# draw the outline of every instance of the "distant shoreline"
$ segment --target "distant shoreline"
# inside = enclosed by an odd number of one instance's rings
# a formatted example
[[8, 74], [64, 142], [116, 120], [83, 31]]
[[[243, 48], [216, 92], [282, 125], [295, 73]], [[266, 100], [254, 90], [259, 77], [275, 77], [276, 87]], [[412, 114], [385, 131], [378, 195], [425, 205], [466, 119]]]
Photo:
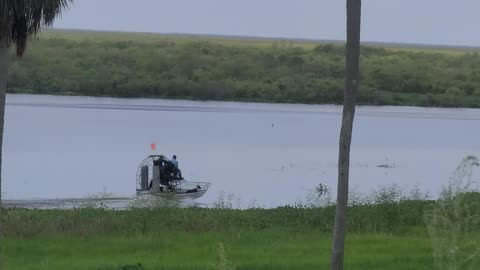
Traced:
[[[218, 34], [212, 34], [204, 33], [206, 34], [194, 33], [179, 33], [173, 32], [169, 33], [149, 32], [133, 32], [127, 31], [105, 30], [74, 29], [67, 28], [54, 28], [43, 30], [44, 31], [70, 32], [89, 33], [95, 32], [100, 33], [127, 34], [150, 35], [178, 37], [217, 38], [235, 40], [244, 40], [273, 41], [271, 42], [280, 41], [305, 42], [308, 43], [321, 43], [344, 44], [346, 40], [324, 39], [305, 38], [258, 36], [226, 35]], [[365, 46], [379, 47], [408, 48], [443, 49], [449, 50], [472, 51], [480, 51], [480, 46], [466, 45], [429, 44], [425, 43], [406, 43], [382, 41], [362, 41], [361, 44]]]
[[[158, 34], [76, 30], [47, 30], [31, 40], [27, 54], [22, 58], [13, 58], [9, 72], [8, 93], [131, 98], [152, 98], [184, 100], [317, 104], [342, 104], [344, 84], [344, 45], [299, 39], [278, 40], [267, 38], [200, 35]], [[366, 45], [362, 47], [361, 84], [357, 103], [361, 105], [380, 106], [385, 105], [427, 107], [480, 108], [480, 57], [477, 51], [421, 47], [396, 47], [392, 44], [386, 47]]]

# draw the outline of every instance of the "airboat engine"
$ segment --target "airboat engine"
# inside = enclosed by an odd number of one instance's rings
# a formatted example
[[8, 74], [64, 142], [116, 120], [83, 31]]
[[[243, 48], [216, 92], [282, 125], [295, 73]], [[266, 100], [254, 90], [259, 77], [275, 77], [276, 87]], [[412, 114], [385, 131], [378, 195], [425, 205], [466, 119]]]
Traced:
[[143, 160], [140, 164], [137, 173], [137, 192], [158, 191], [160, 190], [160, 168], [163, 156], [155, 155], [151, 155]]

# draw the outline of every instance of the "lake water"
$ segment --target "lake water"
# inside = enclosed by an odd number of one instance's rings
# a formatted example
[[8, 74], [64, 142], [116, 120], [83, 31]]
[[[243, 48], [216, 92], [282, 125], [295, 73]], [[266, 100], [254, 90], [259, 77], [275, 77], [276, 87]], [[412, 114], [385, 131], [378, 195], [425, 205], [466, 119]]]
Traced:
[[[297, 105], [250, 103], [178, 101], [164, 100], [8, 95], [4, 143], [3, 200], [78, 198], [105, 192], [118, 197], [131, 197], [135, 194], [137, 165], [151, 152], [150, 143], [156, 143], [158, 152], [168, 156], [177, 155], [184, 176], [187, 180], [212, 182], [211, 189], [198, 202], [208, 204], [219, 200], [222, 193], [235, 195], [235, 204], [246, 206], [253, 204], [264, 207], [273, 207], [302, 201], [309, 192], [321, 182], [335, 191], [337, 174], [338, 138], [341, 121], [341, 107], [325, 105]], [[471, 154], [480, 156], [480, 109], [446, 109], [403, 107], [358, 107], [355, 121], [351, 157], [351, 187], [360, 192], [367, 192], [375, 187], [395, 183], [405, 188], [416, 186], [435, 195], [464, 157]], [[378, 168], [388, 161], [394, 168]]]

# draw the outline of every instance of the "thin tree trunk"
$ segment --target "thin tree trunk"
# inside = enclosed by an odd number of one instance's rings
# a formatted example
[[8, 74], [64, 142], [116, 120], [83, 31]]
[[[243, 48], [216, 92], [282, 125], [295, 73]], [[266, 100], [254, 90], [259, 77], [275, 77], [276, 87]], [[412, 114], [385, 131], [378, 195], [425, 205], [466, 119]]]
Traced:
[[346, 223], [347, 213], [349, 176], [350, 150], [354, 117], [355, 111], [356, 98], [358, 90], [359, 68], [360, 42], [361, 6], [361, 0], [347, 0], [347, 37], [346, 60], [346, 86], [344, 94], [344, 103], [339, 145], [338, 176], [337, 201], [335, 221], [333, 237], [331, 264], [331, 270], [343, 270], [344, 252], [344, 246], [346, 234]]
[[1, 205], [2, 197], [2, 187], [1, 189], [2, 183], [2, 153], [3, 139], [4, 121], [4, 117], [6, 94], [7, 81], [8, 69], [8, 47], [0, 44], [0, 269], [3, 269], [3, 260], [2, 256], [3, 252], [2, 245], [3, 247], [3, 241], [2, 236], [3, 226], [2, 221], [3, 219], [1, 211], [2, 211], [2, 203]]

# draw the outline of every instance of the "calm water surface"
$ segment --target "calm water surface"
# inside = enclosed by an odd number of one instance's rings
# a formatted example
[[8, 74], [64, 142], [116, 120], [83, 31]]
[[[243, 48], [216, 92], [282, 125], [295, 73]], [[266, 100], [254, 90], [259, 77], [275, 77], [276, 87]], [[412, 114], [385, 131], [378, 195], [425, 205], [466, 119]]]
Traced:
[[[210, 181], [212, 186], [206, 195], [197, 201], [207, 204], [217, 201], [222, 194], [234, 194], [236, 203], [243, 206], [254, 204], [265, 207], [272, 207], [302, 201], [315, 186], [322, 183], [334, 189], [336, 184], [338, 137], [341, 121], [341, 106], [332, 106], [180, 101], [15, 95], [9, 95], [7, 99], [6, 122], [4, 143], [3, 198], [7, 200], [78, 198], [105, 192], [118, 197], [132, 197], [135, 192], [135, 177], [137, 166], [151, 152], [150, 143], [156, 143], [159, 152], [169, 156], [176, 154], [185, 179], [196, 181]], [[463, 157], [470, 154], [480, 156], [480, 110], [468, 109], [433, 109], [406, 107], [358, 107], [352, 145], [351, 186], [360, 192], [368, 192], [371, 188], [394, 183], [406, 188], [417, 186], [435, 195], [452, 173]], [[388, 169], [376, 167], [388, 160], [395, 167]], [[473, 173], [476, 181], [478, 173]]]

